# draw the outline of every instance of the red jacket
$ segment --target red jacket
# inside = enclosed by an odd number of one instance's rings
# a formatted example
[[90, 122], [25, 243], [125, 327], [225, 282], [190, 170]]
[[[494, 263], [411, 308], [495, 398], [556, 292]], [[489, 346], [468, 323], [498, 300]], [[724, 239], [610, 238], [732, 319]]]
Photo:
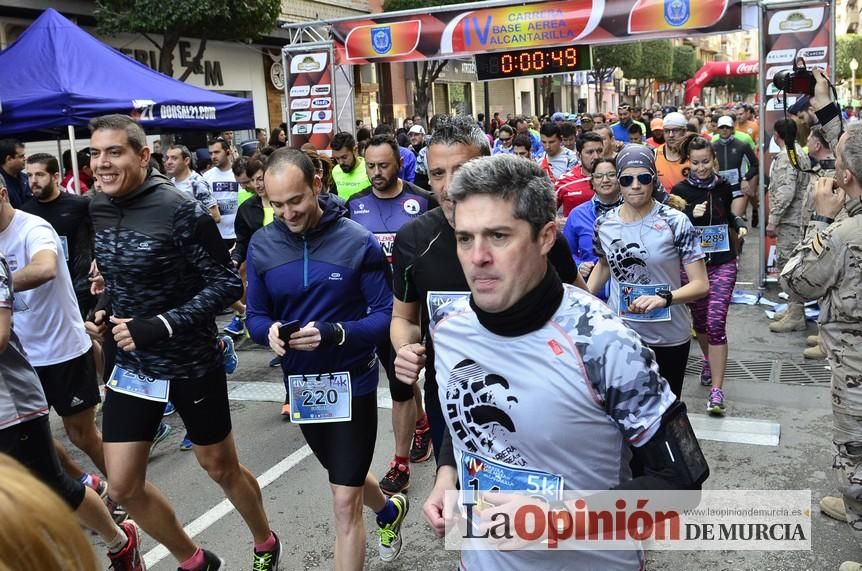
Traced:
[[579, 205], [590, 200], [594, 194], [591, 184], [591, 177], [582, 170], [582, 164], [579, 164], [555, 181], [555, 188], [557, 199], [557, 207], [562, 206], [564, 216], [568, 216], [571, 211]]

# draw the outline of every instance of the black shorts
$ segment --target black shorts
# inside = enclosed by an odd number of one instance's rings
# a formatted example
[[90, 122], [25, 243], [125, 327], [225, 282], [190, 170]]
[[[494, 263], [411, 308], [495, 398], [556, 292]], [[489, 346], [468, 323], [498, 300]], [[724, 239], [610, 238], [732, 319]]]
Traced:
[[396, 402], [407, 402], [413, 398], [413, 387], [398, 380], [395, 374], [394, 362], [396, 353], [388, 339], [376, 347], [379, 362], [385, 371], [389, 382], [389, 391], [392, 400]]
[[53, 489], [67, 504], [74, 512], [83, 502], [85, 492], [85, 485], [71, 477], [62, 469], [56, 453], [47, 414], [41, 417], [1, 430], [0, 431], [0, 452], [7, 454], [25, 466], [41, 481]]
[[[226, 377], [223, 367], [217, 367], [201, 378], [172, 381], [168, 396], [184, 422], [189, 439], [196, 445], [209, 445], [222, 442], [232, 431]], [[165, 403], [153, 401], [116, 392], [110, 389], [106, 391], [102, 426], [104, 442], [148, 442], [153, 440], [163, 417]]]
[[70, 416], [96, 406], [101, 400], [92, 346], [87, 352], [71, 360], [52, 365], [34, 367], [39, 377], [49, 405], [62, 417]]
[[322, 465], [328, 472], [330, 484], [357, 487], [363, 486], [372, 462], [377, 432], [377, 402], [376, 391], [371, 394], [352, 398], [352, 420], [343, 422], [301, 424], [301, 430], [308, 444]]

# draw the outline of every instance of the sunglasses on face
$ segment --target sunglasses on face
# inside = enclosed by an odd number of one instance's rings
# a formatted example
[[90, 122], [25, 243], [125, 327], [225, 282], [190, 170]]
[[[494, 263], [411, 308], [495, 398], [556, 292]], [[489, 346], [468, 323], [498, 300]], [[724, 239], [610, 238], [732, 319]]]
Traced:
[[511, 139], [511, 137], [503, 138], [504, 137], [499, 137], [499, 139], [502, 143], [506, 143], [510, 141]]
[[617, 178], [617, 174], [614, 172], [608, 172], [606, 173], [596, 173], [592, 174], [592, 179], [595, 180], [600, 181], [605, 178], [611, 181]]
[[630, 187], [633, 183], [636, 178], [640, 185], [646, 185], [652, 183], [653, 179], [652, 175], [648, 173], [642, 173], [635, 176], [633, 175], [627, 175], [619, 176], [618, 179], [621, 186], [626, 187]]

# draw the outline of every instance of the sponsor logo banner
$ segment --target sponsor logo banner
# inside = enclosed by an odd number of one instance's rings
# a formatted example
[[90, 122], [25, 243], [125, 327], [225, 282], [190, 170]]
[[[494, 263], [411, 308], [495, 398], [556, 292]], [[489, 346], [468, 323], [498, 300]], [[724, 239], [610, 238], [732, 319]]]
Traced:
[[742, 0], [715, 0], [694, 2], [690, 0], [637, 0], [632, 7], [632, 0], [559, 0], [470, 10], [445, 9], [422, 15], [394, 16], [381, 14], [334, 23], [330, 31], [337, 44], [337, 56], [340, 63], [360, 64], [368, 60], [383, 61], [416, 60], [472, 55], [490, 52], [576, 44], [612, 44], [633, 35], [643, 40], [666, 36], [671, 32], [685, 31], [688, 36], [734, 31], [740, 28], [742, 21]]

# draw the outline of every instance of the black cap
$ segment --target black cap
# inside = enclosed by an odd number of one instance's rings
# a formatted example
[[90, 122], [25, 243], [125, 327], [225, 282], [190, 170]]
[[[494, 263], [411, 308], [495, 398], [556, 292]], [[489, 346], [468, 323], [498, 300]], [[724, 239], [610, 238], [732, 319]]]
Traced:
[[786, 110], [790, 114], [798, 114], [803, 111], [808, 109], [811, 105], [808, 95], [802, 95]]

